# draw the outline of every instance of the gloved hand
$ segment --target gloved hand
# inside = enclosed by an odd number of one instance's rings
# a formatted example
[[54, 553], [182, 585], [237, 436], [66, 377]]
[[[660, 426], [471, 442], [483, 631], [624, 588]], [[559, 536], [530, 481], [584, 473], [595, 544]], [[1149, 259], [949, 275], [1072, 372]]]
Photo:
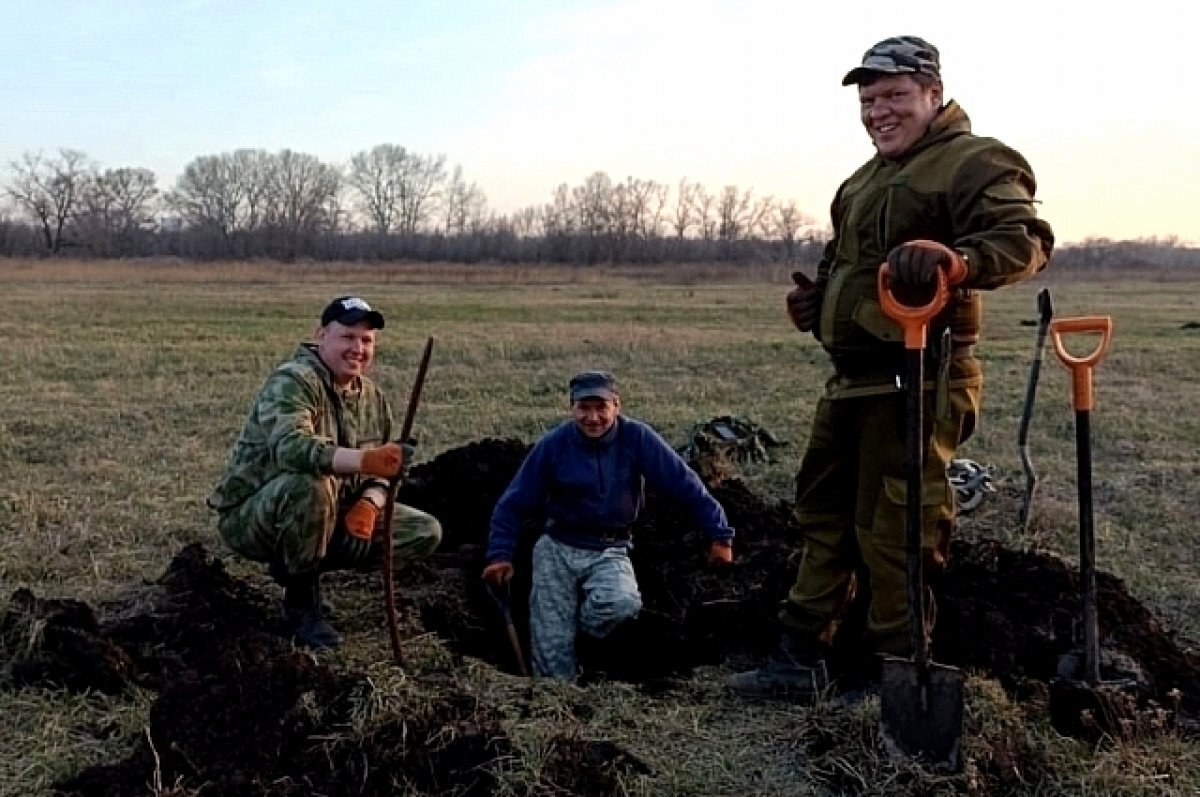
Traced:
[[959, 253], [940, 243], [929, 240], [914, 240], [896, 247], [889, 252], [887, 260], [893, 277], [898, 284], [910, 287], [925, 287], [934, 281], [936, 269], [944, 268], [948, 285], [955, 285], [963, 281], [967, 275], [966, 263]]
[[719, 568], [731, 566], [733, 562], [733, 554], [731, 541], [726, 540], [714, 540], [710, 546], [708, 554], [708, 563], [710, 567]]
[[811, 280], [801, 272], [795, 272], [792, 276], [797, 285], [787, 294], [786, 303], [788, 316], [795, 327], [802, 332], [810, 332], [818, 322], [821, 302], [821, 292]]
[[362, 456], [361, 474], [390, 479], [400, 474], [406, 460], [404, 448], [397, 443], [391, 442], [375, 448], [365, 449]]
[[370, 542], [373, 537], [378, 518], [379, 511], [371, 501], [365, 498], [359, 498], [346, 513], [343, 520], [343, 524], [348, 534], [352, 537]]
[[507, 561], [495, 561], [486, 566], [482, 574], [483, 580], [493, 587], [498, 588], [504, 587], [512, 579], [514, 570], [513, 565]]
[[415, 454], [415, 449], [417, 442], [415, 438], [409, 438], [409, 440], [401, 444], [402, 456], [402, 464], [400, 470], [400, 476], [406, 479], [411, 464]]
[[376, 525], [379, 511], [374, 504], [365, 498], [360, 498], [349, 509], [342, 518], [343, 535], [335, 535], [335, 539], [340, 536], [338, 550], [334, 553], [334, 558], [344, 566], [359, 566], [368, 559]]

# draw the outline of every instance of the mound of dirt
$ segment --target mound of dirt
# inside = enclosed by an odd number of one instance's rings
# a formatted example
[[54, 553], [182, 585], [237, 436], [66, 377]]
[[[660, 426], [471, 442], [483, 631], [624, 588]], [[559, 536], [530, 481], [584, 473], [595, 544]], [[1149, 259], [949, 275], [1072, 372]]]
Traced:
[[[737, 532], [735, 565], [730, 571], [714, 571], [705, 566], [705, 541], [682, 512], [652, 492], [635, 528], [632, 558], [645, 605], [642, 615], [599, 646], [581, 637], [580, 664], [599, 676], [636, 681], [654, 681], [686, 672], [697, 665], [726, 662], [736, 667], [760, 657], [777, 641], [776, 610], [795, 576], [794, 556], [802, 542], [787, 503], [766, 503], [736, 479], [711, 487]], [[939, 614], [932, 645], [939, 662], [989, 673], [1010, 688], [1038, 692], [1035, 686], [1074, 675], [1062, 668], [1080, 654], [1078, 571], [1053, 554], [1008, 549], [995, 539], [956, 540], [949, 569], [939, 585]], [[513, 440], [483, 440], [418, 467], [401, 500], [445, 518], [448, 545], [434, 559], [434, 593], [416, 595], [427, 627], [452, 640], [464, 653], [514, 668], [492, 599], [479, 581], [491, 508], [519, 466], [527, 447]], [[1105, 678], [1137, 677], [1139, 701], [1200, 713], [1200, 657], [1182, 650], [1151, 613], [1110, 573], [1098, 574]], [[860, 586], [858, 604], [850, 610], [836, 642], [834, 664], [855, 687], [851, 663], [865, 659], [856, 646], [856, 631], [861, 628], [867, 591]], [[517, 552], [511, 606], [518, 632], [527, 640], [528, 577], [533, 534], [527, 534]]]
[[[156, 583], [135, 588], [100, 620], [86, 603], [42, 600], [25, 590], [15, 593], [0, 623], [1, 653], [8, 687], [43, 684], [116, 693], [134, 684], [157, 691], [146, 736], [126, 760], [87, 770], [57, 787], [65, 795], [145, 794], [148, 784], [223, 794], [492, 794], [503, 769], [520, 765], [494, 706], [447, 673], [422, 680], [423, 700], [413, 710], [352, 731], [356, 706], [369, 699], [371, 683], [360, 673], [339, 671], [291, 647], [270, 600], [258, 587], [232, 576], [199, 545], [183, 549]], [[737, 531], [735, 566], [715, 572], [705, 564], [706, 542], [676, 508], [654, 493], [634, 530], [633, 562], [646, 606], [641, 616], [601, 643], [581, 644], [579, 654], [586, 678], [626, 679], [656, 690], [701, 664], [751, 665], [775, 644], [778, 631], [773, 617], [793, 578], [799, 534], [786, 503], [766, 503], [736, 479], [712, 487]], [[991, 674], [1034, 714], [1052, 708], [1066, 663], [1077, 657], [1077, 573], [1049, 554], [1013, 550], [991, 540], [958, 540], [948, 573], [939, 585], [939, 616], [933, 644], [937, 661]], [[480, 581], [490, 511], [528, 450], [520, 441], [488, 439], [455, 449], [414, 468], [400, 500], [433, 513], [443, 522], [444, 544], [427, 562], [405, 571], [400, 592], [407, 621], [442, 636], [452, 650], [516, 672], [496, 602]], [[1117, 578], [1101, 572], [1099, 601], [1107, 677], [1135, 673], [1139, 684], [1124, 716], [1200, 714], [1200, 659], [1181, 648]], [[545, 750], [537, 772], [546, 793], [605, 795], [619, 793], [621, 775], [645, 771], [644, 763], [614, 745], [563, 736]], [[518, 633], [527, 646], [530, 557], [534, 534], [527, 534], [518, 549], [510, 605]], [[1059, 691], [1057, 725], [1084, 737], [1097, 730], [1079, 719], [1096, 714], [1089, 689], [1082, 695]], [[854, 643], [862, 617], [861, 601], [843, 624], [834, 656], [846, 686], [855, 682], [847, 663], [863, 658]]]

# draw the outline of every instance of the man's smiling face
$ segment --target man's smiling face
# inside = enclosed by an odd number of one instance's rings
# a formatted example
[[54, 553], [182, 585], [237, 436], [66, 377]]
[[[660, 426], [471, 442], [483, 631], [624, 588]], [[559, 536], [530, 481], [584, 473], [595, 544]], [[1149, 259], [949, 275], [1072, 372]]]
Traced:
[[890, 159], [899, 158], [924, 136], [941, 107], [942, 89], [940, 80], [927, 87], [921, 85], [911, 74], [883, 75], [873, 81], [859, 85], [860, 117], [880, 156]]

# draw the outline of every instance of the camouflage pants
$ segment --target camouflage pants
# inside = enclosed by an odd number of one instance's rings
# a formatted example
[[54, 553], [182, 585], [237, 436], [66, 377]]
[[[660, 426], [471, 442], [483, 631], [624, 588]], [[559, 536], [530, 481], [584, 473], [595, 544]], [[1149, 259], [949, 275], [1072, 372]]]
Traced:
[[[907, 479], [904, 470], [906, 427], [904, 393], [819, 401], [809, 441], [798, 475], [795, 514], [803, 531], [804, 547], [797, 575], [780, 616], [783, 625], [808, 636], [831, 636], [852, 595], [855, 571], [864, 566], [869, 577], [870, 598], [866, 632], [869, 650], [907, 656], [912, 651], [907, 612], [905, 541]], [[947, 406], [935, 407], [933, 391], [927, 391], [924, 411], [926, 448], [923, 478], [923, 560], [926, 574], [934, 577], [944, 569], [954, 526], [954, 493], [945, 471], [959, 445], [973, 432], [979, 405], [979, 387], [951, 389]]]
[[[337, 477], [287, 473], [278, 476], [240, 505], [221, 514], [217, 525], [225, 542], [238, 554], [255, 561], [280, 563], [287, 572], [296, 574], [377, 564], [382, 556], [382, 511], [379, 517], [370, 551], [361, 562], [339, 562], [326, 558], [331, 547], [336, 548], [337, 535], [344, 535], [340, 520], [355, 498], [339, 503]], [[433, 516], [397, 502], [393, 515], [393, 555], [395, 563], [426, 557], [435, 550], [441, 539], [441, 526]]]
[[632, 566], [624, 548], [592, 550], [573, 547], [556, 541], [548, 535], [543, 535], [534, 546], [530, 618], [531, 647], [534, 675], [574, 681], [576, 677], [575, 636], [578, 629], [598, 638], [605, 637], [622, 622], [636, 616], [643, 605]]

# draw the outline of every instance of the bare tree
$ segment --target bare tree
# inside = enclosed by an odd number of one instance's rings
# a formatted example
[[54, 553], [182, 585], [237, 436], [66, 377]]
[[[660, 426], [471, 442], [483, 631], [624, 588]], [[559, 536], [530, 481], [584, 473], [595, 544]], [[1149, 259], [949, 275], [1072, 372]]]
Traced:
[[314, 156], [285, 149], [273, 157], [267, 182], [267, 218], [271, 226], [282, 232], [287, 240], [294, 241], [297, 236], [311, 234], [330, 227], [326, 211], [336, 198], [341, 182], [341, 175], [337, 168], [323, 163]]
[[702, 189], [697, 185], [689, 183], [686, 178], [682, 178], [677, 189], [675, 205], [673, 209], [669, 223], [677, 239], [682, 240], [688, 231], [696, 222], [696, 208], [697, 192]]
[[444, 228], [447, 234], [461, 234], [469, 230], [477, 233], [485, 220], [487, 203], [484, 194], [475, 183], [467, 184], [462, 174], [461, 166], [456, 166], [446, 185], [442, 205], [444, 216]]
[[62, 246], [64, 229], [75, 212], [88, 181], [89, 163], [87, 156], [82, 151], [60, 148], [58, 158], [47, 160], [40, 154], [26, 153], [21, 160], [10, 163], [13, 173], [5, 188], [9, 196], [41, 227], [46, 247], [50, 252], [58, 252]]
[[752, 191], [748, 189], [745, 193], [740, 193], [736, 186], [726, 186], [723, 190], [717, 203], [718, 227], [718, 237], [723, 241], [729, 242], [737, 240], [752, 227], [753, 222], [752, 205]]
[[700, 185], [696, 185], [693, 195], [693, 209], [695, 222], [699, 229], [702, 237], [706, 242], [714, 239], [717, 228], [717, 218], [715, 214], [716, 206], [716, 197], [710, 194]]
[[517, 237], [524, 238], [538, 237], [544, 235], [546, 231], [543, 221], [543, 213], [541, 209], [533, 207], [526, 207], [513, 214], [511, 221], [512, 230]]
[[254, 215], [247, 213], [246, 193], [249, 181], [239, 167], [239, 160], [230, 154], [199, 156], [189, 163], [177, 180], [175, 189], [167, 194], [166, 202], [189, 226], [212, 230], [225, 237], [240, 229], [248, 216], [255, 223]]
[[795, 257], [795, 244], [801, 230], [812, 225], [812, 220], [803, 214], [797, 206], [795, 200], [789, 200], [785, 203], [777, 203], [770, 218], [771, 234], [775, 235], [784, 243], [787, 257], [791, 259]]
[[385, 235], [391, 232], [399, 218], [399, 175], [402, 171], [402, 163], [409, 156], [403, 147], [392, 144], [381, 144], [366, 152], [360, 152], [352, 157], [347, 175], [347, 183], [357, 194], [361, 207], [379, 234]]
[[357, 194], [363, 210], [379, 233], [388, 234], [394, 230], [406, 235], [413, 235], [433, 212], [433, 205], [446, 178], [444, 155], [422, 156], [409, 152], [402, 146], [391, 144], [381, 144], [369, 151], [359, 153], [352, 157], [346, 180]]
[[151, 231], [155, 228], [159, 194], [154, 173], [148, 169], [132, 168], [120, 168], [93, 172], [86, 182], [74, 218], [80, 237], [99, 253], [107, 255], [124, 253], [131, 249], [138, 233]]
[[613, 187], [611, 179], [606, 173], [598, 171], [587, 177], [582, 184], [572, 190], [572, 200], [577, 212], [580, 230], [590, 238], [595, 239], [605, 234], [610, 229], [610, 215]]

